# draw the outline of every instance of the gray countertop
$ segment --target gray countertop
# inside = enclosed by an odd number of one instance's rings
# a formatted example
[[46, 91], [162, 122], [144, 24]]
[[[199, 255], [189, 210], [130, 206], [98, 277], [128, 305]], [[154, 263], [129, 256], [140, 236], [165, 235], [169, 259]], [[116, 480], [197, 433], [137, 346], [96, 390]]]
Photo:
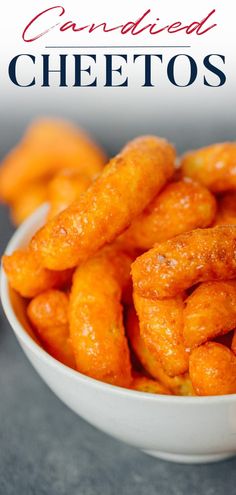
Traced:
[[[184, 465], [168, 463], [148, 456], [103, 434], [85, 422], [73, 413], [56, 398], [36, 373], [21, 350], [1, 310], [0, 319], [0, 489], [0, 495], [128, 495], [191, 495], [219, 495], [236, 493], [236, 458], [222, 463], [207, 465]], [[4, 208], [0, 206], [0, 251], [2, 251], [13, 230], [8, 220], [8, 214]]]

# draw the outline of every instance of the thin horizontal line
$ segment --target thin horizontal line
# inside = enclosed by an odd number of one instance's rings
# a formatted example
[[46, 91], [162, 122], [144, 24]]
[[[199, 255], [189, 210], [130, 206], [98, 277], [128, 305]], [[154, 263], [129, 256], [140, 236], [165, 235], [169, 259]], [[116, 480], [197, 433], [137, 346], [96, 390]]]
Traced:
[[99, 49], [110, 48], [108, 49], [117, 48], [121, 49], [124, 48], [191, 48], [191, 46], [189, 45], [156, 45], [152, 46], [150, 45], [130, 45], [132, 46], [125, 45], [117, 46], [119, 45], [113, 46], [115, 45], [106, 45], [102, 46], [47, 46], [44, 48], [53, 49], [73, 49], [78, 48], [91, 49]]

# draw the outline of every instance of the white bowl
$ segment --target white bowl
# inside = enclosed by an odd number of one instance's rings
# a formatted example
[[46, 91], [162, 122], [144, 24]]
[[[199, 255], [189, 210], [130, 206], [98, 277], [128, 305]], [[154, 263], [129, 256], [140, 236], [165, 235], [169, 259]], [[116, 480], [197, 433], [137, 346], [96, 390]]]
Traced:
[[[46, 383], [62, 401], [76, 413], [98, 428], [114, 437], [138, 448], [154, 456], [171, 461], [190, 463], [215, 462], [236, 455], [236, 395], [213, 397], [179, 397], [150, 394], [128, 390], [103, 383], [83, 375], [65, 366], [46, 353], [34, 340], [20, 322], [14, 311], [16, 301], [11, 298], [6, 275], [1, 270], [1, 297], [4, 310], [10, 324], [13, 329], [22, 348], [36, 370]], [[7, 255], [26, 244], [36, 230], [42, 225], [46, 211], [46, 205], [38, 210], [25, 222], [18, 229], [13, 236], [6, 250]]]

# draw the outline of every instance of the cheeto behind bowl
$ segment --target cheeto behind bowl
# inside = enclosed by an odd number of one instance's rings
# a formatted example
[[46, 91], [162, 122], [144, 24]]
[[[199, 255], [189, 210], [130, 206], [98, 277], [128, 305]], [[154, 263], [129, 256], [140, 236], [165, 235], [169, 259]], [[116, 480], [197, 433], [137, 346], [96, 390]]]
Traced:
[[54, 217], [70, 205], [74, 201], [78, 199], [83, 192], [85, 192], [91, 183], [91, 179], [86, 175], [79, 172], [75, 170], [70, 169], [66, 169], [59, 172], [50, 182], [48, 186], [48, 199], [50, 207], [47, 220], [48, 220]]
[[24, 194], [16, 199], [11, 206], [11, 219], [15, 225], [19, 225], [35, 211], [39, 207], [48, 200], [48, 191], [46, 182], [38, 183], [29, 185], [28, 187], [24, 189]]
[[34, 122], [28, 130], [20, 143], [5, 157], [0, 168], [0, 197], [3, 201], [11, 203], [21, 196], [23, 189], [30, 184], [37, 181], [48, 180], [59, 170], [64, 168], [71, 167], [91, 177], [95, 177], [101, 170], [106, 160], [104, 153], [99, 146], [95, 144], [85, 132], [75, 126], [66, 122], [54, 119], [41, 119]]

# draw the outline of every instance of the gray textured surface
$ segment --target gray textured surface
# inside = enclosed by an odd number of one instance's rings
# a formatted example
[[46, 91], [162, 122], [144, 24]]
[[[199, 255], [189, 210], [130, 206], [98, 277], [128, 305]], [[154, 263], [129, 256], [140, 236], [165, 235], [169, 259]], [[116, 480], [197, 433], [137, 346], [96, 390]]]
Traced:
[[[1, 311], [0, 320], [0, 489], [0, 495], [155, 495], [221, 495], [225, 493], [232, 495], [236, 492], [236, 459], [212, 465], [193, 466], [172, 464], [149, 457], [130, 447], [118, 442], [96, 430], [66, 408], [51, 392], [38, 376], [21, 351], [11, 330]], [[11, 234], [12, 230], [7, 219], [7, 212], [0, 206], [0, 250], [2, 250]]]

